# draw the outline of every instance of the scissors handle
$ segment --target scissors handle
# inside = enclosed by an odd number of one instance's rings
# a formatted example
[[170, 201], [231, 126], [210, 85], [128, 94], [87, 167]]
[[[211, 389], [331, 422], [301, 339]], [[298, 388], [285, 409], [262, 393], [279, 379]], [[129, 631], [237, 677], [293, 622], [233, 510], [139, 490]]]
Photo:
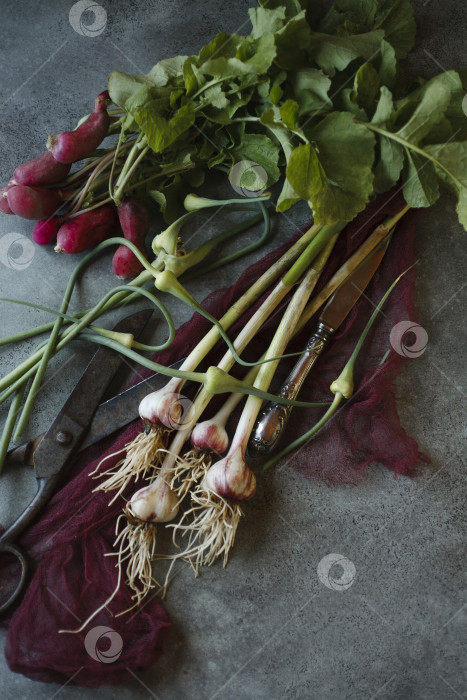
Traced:
[[16, 600], [20, 595], [25, 587], [28, 569], [28, 564], [25, 556], [21, 550], [16, 546], [5, 542], [6, 543], [0, 543], [0, 553], [4, 552], [8, 552], [17, 558], [21, 567], [21, 572], [19, 581], [15, 589], [6, 601], [0, 602], [0, 615], [4, 613]]
[[37, 479], [38, 488], [35, 496], [23, 512], [16, 520], [0, 537], [0, 552], [5, 551], [13, 555], [19, 560], [21, 567], [21, 572], [20, 579], [16, 588], [12, 594], [6, 601], [0, 602], [0, 614], [6, 611], [16, 600], [23, 590], [25, 585], [28, 567], [27, 561], [25, 556], [22, 552], [14, 543], [17, 538], [32, 521], [48, 501], [55, 490], [58, 474], [57, 477], [43, 477]]

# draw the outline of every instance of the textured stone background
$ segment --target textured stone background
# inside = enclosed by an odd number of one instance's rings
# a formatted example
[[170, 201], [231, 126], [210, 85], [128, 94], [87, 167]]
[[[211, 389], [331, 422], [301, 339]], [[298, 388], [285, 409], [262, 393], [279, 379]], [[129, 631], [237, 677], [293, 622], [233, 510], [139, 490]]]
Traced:
[[[375, 464], [363, 485], [335, 488], [305, 481], [292, 470], [277, 469], [260, 485], [256, 499], [246, 506], [247, 517], [239, 531], [234, 554], [226, 571], [215, 565], [195, 581], [187, 568], [175, 579], [166, 604], [175, 624], [163, 657], [153, 668], [119, 689], [103, 688], [97, 691], [37, 683], [12, 673], [0, 658], [0, 696], [4, 698], [99, 697], [178, 699], [182, 698], [291, 699], [455, 699], [467, 696], [462, 633], [465, 628], [462, 559], [465, 416], [465, 268], [465, 234], [458, 225], [451, 198], [444, 196], [435, 207], [420, 214], [418, 229], [419, 263], [417, 290], [421, 323], [430, 336], [426, 354], [408, 363], [398, 383], [398, 403], [403, 424], [434, 461], [418, 480], [396, 479]], [[219, 30], [242, 31], [252, 1], [242, 0], [228, 4], [213, 0], [157, 0], [106, 2], [107, 26], [98, 37], [79, 36], [68, 23], [71, 2], [2, 0], [0, 34], [2, 53], [0, 147], [0, 182], [7, 182], [16, 164], [42, 153], [46, 134], [68, 129], [89, 107], [112, 69], [144, 73], [160, 58], [195, 52]], [[413, 0], [419, 27], [419, 46], [410, 63], [412, 71], [428, 77], [442, 69], [465, 67], [465, 6], [463, 0]], [[0, 265], [0, 295], [37, 299], [48, 306], [56, 306], [76, 260], [39, 248], [28, 271], [17, 272]], [[90, 357], [90, 350], [79, 343], [52, 365], [57, 377], [42, 390], [29, 435], [45, 429], [62, 404]], [[0, 521], [6, 526], [35, 490], [29, 472], [21, 469], [5, 473], [0, 485]], [[324, 587], [317, 575], [318, 562], [329, 553], [339, 553], [354, 563], [356, 574], [352, 587], [340, 592]], [[115, 282], [107, 258], [81, 283], [72, 308], [83, 308]], [[2, 337], [46, 319], [38, 311], [0, 305]], [[275, 219], [273, 248], [309, 217], [305, 205]], [[243, 261], [191, 287], [199, 299], [210, 289], [233, 281], [247, 263]], [[12, 231], [29, 235], [33, 225], [14, 217], [0, 218], [0, 237]], [[29, 353], [27, 346], [1, 350], [2, 374]], [[188, 312], [174, 305], [177, 325], [188, 317]], [[215, 220], [203, 232], [215, 232], [223, 221]]]

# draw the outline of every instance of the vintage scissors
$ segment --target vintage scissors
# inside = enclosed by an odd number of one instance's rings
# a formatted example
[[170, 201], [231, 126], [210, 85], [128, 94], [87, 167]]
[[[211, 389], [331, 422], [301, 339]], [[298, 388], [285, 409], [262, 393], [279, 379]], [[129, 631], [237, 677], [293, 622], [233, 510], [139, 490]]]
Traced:
[[[160, 374], [143, 381], [99, 406], [101, 400], [112, 379], [119, 369], [123, 360], [122, 356], [105, 347], [100, 347], [95, 354], [61, 410], [46, 432], [7, 454], [8, 461], [20, 461], [34, 466], [37, 483], [36, 495], [18, 518], [0, 537], [0, 553], [7, 552], [17, 558], [21, 567], [20, 578], [15, 589], [5, 601], [0, 598], [0, 615], [14, 603], [25, 588], [28, 571], [28, 561], [26, 555], [15, 543], [20, 535], [32, 522], [50, 499], [72, 458], [78, 451], [127, 424], [137, 416], [139, 402], [147, 392], [160, 387], [165, 377]], [[152, 313], [151, 309], [136, 313], [120, 321], [114, 329], [119, 332], [131, 333], [136, 337], [142, 332]]]

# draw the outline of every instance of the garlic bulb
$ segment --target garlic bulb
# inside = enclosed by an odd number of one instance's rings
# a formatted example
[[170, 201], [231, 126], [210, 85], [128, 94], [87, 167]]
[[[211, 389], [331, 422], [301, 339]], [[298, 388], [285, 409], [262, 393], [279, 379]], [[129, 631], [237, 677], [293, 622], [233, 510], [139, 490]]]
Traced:
[[218, 422], [213, 419], [196, 424], [191, 434], [191, 442], [193, 446], [199, 449], [209, 450], [219, 454], [223, 453], [228, 448], [229, 442], [227, 433], [224, 427]]
[[173, 392], [169, 382], [167, 386], [157, 391], [151, 393], [142, 399], [139, 406], [139, 414], [145, 425], [149, 427], [160, 424], [172, 429], [178, 426], [183, 410], [182, 406], [180, 402], [181, 395]]
[[254, 496], [256, 489], [256, 479], [254, 474], [244, 460], [243, 452], [240, 446], [221, 460], [212, 465], [203, 480], [202, 485], [223, 497], [239, 501], [248, 500]]
[[140, 520], [147, 522], [168, 522], [175, 518], [178, 513], [179, 507], [179, 503], [175, 494], [167, 483], [162, 478], [157, 478], [152, 484], [139, 490], [133, 495], [128, 504], [131, 514]]

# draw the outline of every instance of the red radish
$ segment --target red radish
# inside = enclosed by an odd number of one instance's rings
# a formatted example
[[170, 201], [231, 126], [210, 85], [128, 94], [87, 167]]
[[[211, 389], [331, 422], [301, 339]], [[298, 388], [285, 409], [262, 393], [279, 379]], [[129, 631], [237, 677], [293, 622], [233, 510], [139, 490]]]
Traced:
[[7, 195], [8, 204], [13, 213], [26, 219], [37, 220], [47, 218], [53, 214], [58, 209], [62, 202], [62, 193], [57, 190], [52, 190], [39, 188], [35, 188], [24, 185], [16, 185], [8, 188]]
[[42, 156], [18, 166], [15, 170], [9, 184], [14, 185], [18, 184], [27, 185], [48, 185], [57, 183], [66, 177], [72, 165], [58, 162], [54, 157], [50, 151], [46, 151]]
[[121, 279], [134, 278], [143, 270], [143, 266], [130, 249], [124, 245], [120, 245], [116, 251], [112, 259], [112, 265], [115, 276], [116, 275]]
[[[125, 238], [136, 245], [136, 246], [145, 256], [145, 239], [149, 229], [149, 221], [146, 209], [142, 203], [136, 198], [129, 198], [120, 204], [117, 209], [120, 224]], [[137, 276], [143, 269], [143, 266], [130, 249], [122, 244], [116, 251], [113, 257], [112, 263], [114, 272], [120, 279], [129, 278]]]
[[143, 244], [149, 228], [149, 220], [146, 208], [141, 201], [134, 197], [130, 197], [120, 204], [117, 209], [120, 224], [125, 238], [133, 242], [137, 245]]
[[39, 221], [34, 227], [32, 234], [33, 241], [39, 245], [45, 245], [51, 243], [55, 240], [58, 231], [63, 221], [63, 217], [59, 216], [53, 216], [53, 217]]
[[12, 214], [14, 213], [11, 209], [8, 202], [7, 195], [7, 194], [9, 187], [5, 187], [5, 188], [0, 189], [0, 211], [5, 214]]
[[59, 228], [57, 235], [57, 244], [54, 251], [70, 254], [79, 253], [92, 247], [106, 239], [118, 234], [118, 218], [114, 204], [108, 204], [97, 209], [86, 212], [67, 221]]
[[73, 131], [64, 132], [57, 135], [50, 135], [47, 142], [47, 147], [55, 159], [61, 163], [71, 163], [82, 159], [98, 147], [107, 134], [108, 129], [110, 122], [110, 118], [107, 112], [107, 106], [110, 102], [108, 91], [104, 91], [96, 98], [94, 108], [88, 118], [78, 127]]

